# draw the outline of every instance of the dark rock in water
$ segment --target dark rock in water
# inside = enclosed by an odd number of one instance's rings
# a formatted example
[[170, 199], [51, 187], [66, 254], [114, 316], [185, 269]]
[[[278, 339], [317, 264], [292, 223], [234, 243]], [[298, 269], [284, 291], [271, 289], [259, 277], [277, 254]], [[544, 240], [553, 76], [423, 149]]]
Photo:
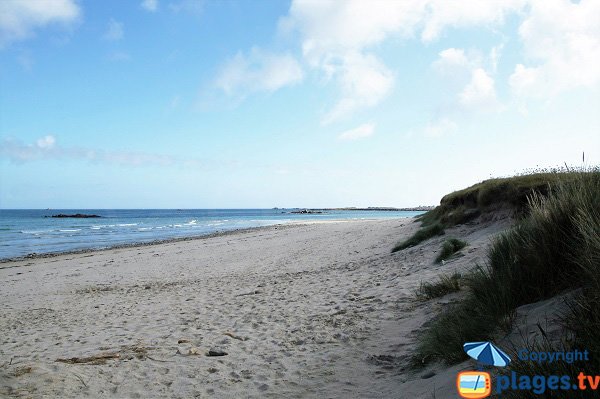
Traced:
[[304, 209], [302, 210], [292, 211], [289, 213], [294, 214], [322, 214], [323, 212], [321, 211]]
[[[76, 214], [58, 214], [50, 216], [53, 218], [100, 218], [101, 216], [93, 214], [82, 214], [78, 213]], [[44, 217], [49, 217], [47, 216], [46, 216]]]
[[226, 352], [217, 350], [209, 350], [207, 354], [207, 356], [214, 357], [222, 356], [226, 356], [227, 354]]

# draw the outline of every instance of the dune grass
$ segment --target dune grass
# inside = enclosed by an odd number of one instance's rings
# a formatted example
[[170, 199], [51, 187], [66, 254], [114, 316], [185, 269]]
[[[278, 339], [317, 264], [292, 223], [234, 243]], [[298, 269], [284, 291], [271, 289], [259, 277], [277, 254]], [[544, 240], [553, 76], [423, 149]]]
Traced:
[[438, 278], [438, 280], [432, 283], [428, 282], [422, 282], [416, 292], [417, 298], [427, 300], [444, 296], [450, 293], [460, 291], [460, 284], [461, 274], [457, 272], [450, 275], [443, 275]]
[[417, 231], [415, 235], [397, 244], [391, 251], [394, 252], [411, 247], [438, 234], [434, 233], [456, 225], [467, 223], [483, 214], [491, 212], [500, 208], [509, 208], [517, 215], [525, 214], [528, 209], [528, 199], [534, 194], [547, 196], [555, 183], [569, 181], [577, 175], [566, 168], [540, 171], [530, 174], [526, 174], [508, 178], [496, 178], [483, 181], [465, 189], [454, 192], [443, 197], [439, 206], [417, 217], [417, 220], [421, 222], [421, 229]]
[[419, 346], [416, 361], [421, 364], [436, 359], [452, 363], [465, 359], [462, 344], [468, 341], [488, 340], [500, 328], [509, 329], [515, 309], [519, 306], [548, 298], [568, 290], [583, 287], [582, 294], [572, 305], [572, 317], [566, 327], [575, 334], [578, 343], [600, 355], [600, 338], [597, 333], [600, 323], [600, 192], [600, 170], [596, 169], [553, 176], [546, 195], [535, 193], [529, 195], [527, 215], [511, 229], [495, 239], [489, 252], [487, 265], [478, 267], [464, 279], [468, 291], [463, 301], [439, 316], [425, 332]]
[[528, 198], [536, 192], [546, 196], [551, 188], [557, 183], [572, 180], [577, 175], [568, 169], [558, 169], [542, 170], [535, 173], [519, 175], [507, 178], [493, 178], [476, 184], [465, 189], [456, 191], [445, 196], [440, 200], [440, 205], [418, 217], [424, 226], [441, 222], [446, 227], [466, 223], [482, 214], [499, 208], [506, 207], [512, 209], [518, 214], [525, 212], [528, 206]]
[[436, 223], [425, 227], [420, 228], [415, 234], [406, 240], [399, 243], [392, 249], [392, 252], [396, 252], [407, 248], [412, 247], [432, 237], [441, 235], [445, 234], [444, 227], [441, 223]]
[[455, 238], [449, 238], [443, 243], [442, 248], [440, 253], [437, 257], [435, 261], [436, 263], [440, 263], [441, 261], [446, 260], [450, 258], [459, 251], [468, 245], [468, 243], [462, 240]]

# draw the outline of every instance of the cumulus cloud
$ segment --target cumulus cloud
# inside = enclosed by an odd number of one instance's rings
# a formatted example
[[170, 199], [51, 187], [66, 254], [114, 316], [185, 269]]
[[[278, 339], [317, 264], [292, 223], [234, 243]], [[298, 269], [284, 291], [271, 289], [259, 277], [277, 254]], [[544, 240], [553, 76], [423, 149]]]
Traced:
[[466, 107], [474, 107], [482, 109], [490, 109], [496, 107], [497, 101], [494, 80], [481, 68], [477, 68], [473, 70], [470, 81], [459, 95], [459, 98], [462, 105]]
[[512, 88], [517, 95], [536, 97], [553, 96], [563, 91], [578, 87], [596, 87], [600, 82], [600, 17], [600, 2], [593, 0], [585, 0], [575, 3], [565, 0], [532, 0], [529, 13], [519, 27], [519, 33], [528, 62], [517, 64], [509, 81]]
[[330, 123], [361, 108], [377, 105], [390, 91], [393, 86], [394, 77], [392, 72], [378, 59], [372, 55], [356, 53], [348, 53], [343, 58], [343, 62], [335, 73], [342, 95], [336, 104], [323, 118], [322, 122], [326, 124]]
[[[288, 15], [280, 21], [280, 29], [284, 32], [296, 31], [300, 33], [302, 53], [308, 65], [322, 73], [326, 82], [333, 80], [340, 88], [340, 98], [324, 116], [323, 123], [330, 123], [361, 108], [375, 106], [385, 99], [393, 87], [395, 78], [393, 73], [376, 57], [374, 47], [391, 36], [410, 38], [420, 33], [422, 41], [431, 41], [437, 39], [445, 29], [469, 26], [501, 24], [509, 13], [522, 10], [525, 0], [448, 2], [444, 0], [416, 0], [371, 2], [359, 0], [349, 0], [341, 2], [327, 1], [293, 0]], [[457, 63], [466, 61], [464, 54], [448, 52], [446, 61]], [[362, 82], [375, 81], [376, 85], [348, 85], [348, 75]]]
[[[422, 41], [429, 42], [439, 39], [447, 29], [484, 26], [491, 29], [504, 24], [510, 14], [520, 17], [519, 36], [523, 45], [525, 59], [516, 65], [508, 82], [516, 95], [541, 97], [550, 96], [575, 87], [597, 87], [600, 81], [600, 2], [596, 0], [583, 0], [576, 2], [565, 0], [521, 0], [449, 2], [445, 0], [418, 0], [370, 2], [359, 0], [350, 0], [342, 2], [330, 1], [293, 0], [288, 15], [280, 21], [280, 30], [284, 32], [299, 32], [303, 57], [310, 67], [322, 73], [325, 82], [334, 82], [340, 90], [339, 99], [324, 116], [323, 123], [330, 123], [361, 108], [375, 106], [387, 97], [393, 87], [395, 76], [376, 56], [376, 46], [390, 37], [405, 38], [420, 37]], [[441, 53], [437, 68], [453, 69], [463, 66], [469, 71], [470, 80], [458, 98], [464, 106], [479, 103], [492, 104], [495, 98], [493, 77], [504, 45], [500, 45], [491, 49], [486, 65], [475, 63], [461, 49], [448, 49]], [[348, 85], [348, 75], [366, 81], [376, 78], [378, 83], [370, 91], [362, 85]]]
[[411, 2], [383, 2], [374, 4], [369, 2], [357, 1], [331, 2], [294, 1], [291, 5], [289, 15], [279, 23], [283, 30], [297, 30], [301, 35], [303, 57], [311, 67], [321, 72], [326, 81], [334, 80], [340, 89], [340, 98], [324, 116], [323, 123], [330, 123], [351, 113], [360, 108], [374, 106], [383, 100], [394, 85], [394, 75], [373, 53], [367, 52], [368, 48], [382, 41], [391, 33], [406, 31], [405, 26], [411, 27], [418, 18]]
[[124, 32], [123, 23], [119, 22], [112, 18], [109, 21], [106, 32], [103, 36], [105, 40], [113, 41], [117, 41], [123, 38]]
[[141, 3], [141, 7], [147, 11], [152, 12], [156, 12], [158, 8], [158, 0], [143, 0]]
[[465, 54], [464, 49], [450, 48], [442, 51], [438, 54], [439, 56], [438, 60], [435, 61], [434, 66], [443, 73], [449, 68], [458, 67], [464, 68], [468, 67], [471, 63]]
[[216, 78], [215, 83], [217, 87], [221, 89], [229, 95], [236, 94], [244, 95], [250, 92], [261, 91], [273, 92], [283, 87], [300, 82], [303, 78], [303, 71], [300, 65], [292, 55], [288, 54], [276, 54], [263, 51], [257, 48], [253, 48], [247, 56], [240, 52], [222, 66]]
[[539, 79], [539, 72], [538, 68], [528, 68], [521, 64], [517, 64], [513, 73], [509, 79], [509, 83], [513, 91], [520, 95], [526, 94], [528, 90], [534, 86]]
[[498, 109], [499, 103], [497, 99], [494, 78], [481, 66], [487, 62], [491, 67], [492, 71], [495, 70], [501, 46], [497, 46], [492, 49], [487, 60], [476, 53], [468, 56], [463, 49], [451, 48], [441, 51], [438, 55], [438, 59], [433, 63], [433, 67], [444, 76], [450, 76], [453, 83], [459, 82], [465, 87], [457, 94], [458, 101], [463, 108], [471, 110], [475, 110], [486, 111]]
[[369, 137], [373, 135], [375, 131], [375, 125], [372, 123], [367, 123], [359, 126], [353, 129], [347, 130], [338, 135], [338, 140], [349, 141], [363, 139]]
[[497, 26], [503, 23], [508, 15], [514, 12], [522, 10], [527, 3], [527, 0], [489, 0], [485, 1], [471, 0], [456, 2], [444, 0], [433, 0], [427, 2], [427, 11], [422, 17], [424, 23], [424, 27], [421, 33], [421, 38], [425, 41], [432, 41], [440, 37], [441, 33], [446, 29], [450, 27], [457, 28], [461, 27], [486, 26]]
[[56, 24], [64, 26], [68, 26], [78, 20], [81, 14], [80, 8], [74, 0], [2, 0], [0, 3], [0, 48], [17, 41], [25, 39], [32, 36], [36, 30], [52, 24]]

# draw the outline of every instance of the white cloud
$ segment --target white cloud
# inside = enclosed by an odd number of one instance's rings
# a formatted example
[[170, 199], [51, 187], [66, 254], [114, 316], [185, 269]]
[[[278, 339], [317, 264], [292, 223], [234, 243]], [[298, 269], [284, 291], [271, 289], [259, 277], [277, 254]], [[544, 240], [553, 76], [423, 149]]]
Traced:
[[528, 93], [526, 92], [535, 85], [539, 78], [539, 70], [536, 68], [528, 68], [521, 64], [517, 64], [513, 73], [509, 79], [509, 83], [513, 91], [520, 95]]
[[449, 48], [444, 50], [439, 53], [439, 59], [435, 62], [435, 66], [440, 69], [444, 70], [449, 67], [453, 67], [457, 66], [462, 67], [469, 67], [470, 63], [463, 49]]
[[131, 151], [108, 151], [85, 148], [67, 147], [58, 146], [56, 139], [53, 135], [47, 135], [36, 140], [34, 144], [25, 144], [19, 141], [8, 139], [0, 140], [0, 155], [7, 158], [14, 163], [21, 163], [39, 160], [60, 159], [69, 159], [120, 165], [121, 166], [166, 166], [182, 164], [184, 162], [170, 156]]
[[[455, 84], [465, 85], [458, 95], [458, 99], [461, 106], [469, 111], [474, 110], [487, 111], [497, 109], [499, 104], [497, 99], [494, 79], [490, 75], [482, 66], [487, 60], [481, 57], [477, 52], [467, 55], [463, 49], [450, 48], [440, 52], [438, 58], [433, 64], [434, 68], [443, 75], [451, 77], [451, 84]], [[493, 71], [499, 55], [498, 54], [500, 47], [495, 47], [490, 51], [489, 62]]]
[[81, 12], [79, 7], [74, 0], [2, 0], [0, 3], [0, 48], [13, 42], [25, 39], [33, 35], [35, 30], [51, 24], [59, 24], [67, 26], [75, 22], [79, 19]]
[[240, 52], [226, 63], [221, 69], [218, 74], [215, 81], [216, 86], [224, 91], [228, 94], [244, 94], [255, 91], [264, 91], [273, 92], [283, 87], [300, 82], [303, 78], [303, 72], [301, 67], [292, 55], [288, 54], [276, 54], [263, 51], [257, 48], [253, 48], [247, 56]]
[[353, 129], [347, 130], [338, 135], [338, 139], [341, 140], [348, 141], [361, 139], [369, 137], [373, 135], [375, 131], [375, 125], [372, 123], [367, 123], [359, 126]]
[[516, 94], [534, 97], [544, 97], [553, 96], [563, 91], [578, 87], [596, 87], [600, 82], [600, 3], [596, 0], [581, 0], [578, 4], [565, 0], [532, 0], [530, 12], [518, 28], [528, 62], [517, 64], [509, 82]]
[[495, 107], [497, 103], [494, 80], [481, 68], [475, 68], [472, 73], [471, 80], [459, 95], [459, 98], [462, 105], [468, 107], [474, 107], [482, 109], [489, 109]]
[[366, 55], [358, 53], [348, 53], [343, 58], [342, 64], [335, 73], [339, 85], [341, 90], [342, 97], [336, 104], [323, 118], [322, 122], [326, 124], [330, 123], [361, 108], [373, 106], [377, 104], [391, 91], [394, 81], [393, 73], [378, 59], [372, 55]]
[[123, 23], [119, 22], [112, 18], [109, 21], [107, 29], [103, 36], [104, 40], [117, 41], [123, 38], [124, 32]]
[[362, 49], [380, 42], [386, 38], [390, 33], [401, 33], [410, 34], [415, 25], [419, 22], [420, 16], [424, 8], [424, 2], [416, 1], [381, 2], [375, 3], [358, 0], [352, 0], [341, 2], [327, 1], [294, 0], [291, 5], [289, 15], [282, 23], [287, 26], [299, 30], [303, 37], [302, 47], [304, 54], [316, 63], [320, 63], [320, 59], [327, 56], [331, 53], [342, 53], [349, 49], [353, 50]]
[[483, 25], [488, 26], [500, 25], [510, 13], [521, 11], [528, 1], [524, 0], [465, 0], [457, 2], [445, 0], [433, 0], [428, 2], [428, 9], [426, 14], [423, 18], [424, 22], [424, 28], [421, 33], [421, 38], [425, 41], [431, 41], [437, 39], [441, 34], [443, 30], [449, 27], [455, 28], [479, 26]]
[[[336, 82], [340, 90], [340, 99], [324, 117], [322, 123], [330, 123], [362, 108], [376, 106], [389, 94], [394, 84], [394, 74], [374, 54], [373, 47], [391, 36], [412, 37], [420, 31], [423, 42], [437, 39], [444, 29], [478, 25], [500, 24], [509, 13], [522, 9], [525, 0], [505, 0], [449, 2], [445, 0], [413, 0], [372, 2], [361, 0], [329, 1], [294, 0], [291, 5], [289, 15], [280, 21], [280, 30], [284, 32], [299, 31], [302, 39], [301, 46], [304, 58], [311, 67], [321, 72], [327, 82]], [[349, 75], [360, 82], [377, 81], [375, 85], [359, 84], [349, 85]], [[449, 57], [461, 57], [460, 53], [444, 54]], [[446, 61], [465, 62], [459, 58]]]
[[51, 135], [47, 135], [37, 140], [36, 143], [37, 147], [41, 149], [50, 149], [54, 147], [56, 141], [55, 137]]
[[[333, 1], [293, 0], [287, 15], [279, 20], [279, 32], [285, 34], [298, 34], [303, 59], [308, 67], [317, 72], [324, 85], [334, 85], [339, 95], [322, 115], [322, 124], [332, 123], [365, 108], [377, 106], [391, 93], [397, 76], [377, 55], [377, 46], [391, 37], [406, 39], [418, 37], [425, 43], [439, 39], [447, 30], [479, 27], [492, 30], [505, 24], [509, 16], [516, 16], [521, 22], [519, 33], [526, 59], [520, 61], [509, 81], [516, 94], [540, 96], [552, 95], [573, 87], [593, 87], [600, 83], [600, 0], [581, 0], [577, 3], [566, 0], [467, 0], [456, 2], [441, 0], [366, 1], [362, 0]], [[464, 107], [498, 105], [494, 79], [504, 44], [500, 44], [484, 55], [453, 48], [442, 51], [435, 67], [465, 82], [458, 98]], [[246, 58], [242, 55], [234, 59], [243, 66], [229, 69], [233, 78], [244, 75]]]
[[438, 53], [438, 56], [437, 60], [433, 62], [432, 67], [441, 75], [447, 78], [447, 83], [452, 86], [464, 85], [468, 80], [473, 69], [479, 66], [480, 64], [479, 60], [474, 58], [472, 54], [467, 55], [464, 49], [454, 48], [448, 48]]
[[341, 97], [329, 112], [323, 117], [323, 123], [330, 123], [360, 108], [375, 106], [387, 96], [395, 80], [392, 73], [374, 54], [366, 52], [367, 48], [384, 40], [390, 33], [407, 34], [418, 21], [418, 12], [420, 7], [415, 7], [418, 2], [389, 2], [373, 3], [362, 1], [333, 2], [329, 1], [314, 2], [301, 0], [292, 2], [289, 15], [279, 23], [284, 29], [300, 31], [302, 38], [302, 49], [304, 58], [311, 67], [321, 72], [327, 81], [333, 79], [340, 89]]
[[448, 134], [454, 133], [458, 129], [458, 125], [454, 122], [447, 118], [441, 118], [439, 121], [431, 122], [425, 127], [424, 132], [425, 136], [436, 138], [441, 137]]
[[150, 12], [156, 12], [158, 8], [158, 0], [143, 0], [141, 3], [141, 7]]

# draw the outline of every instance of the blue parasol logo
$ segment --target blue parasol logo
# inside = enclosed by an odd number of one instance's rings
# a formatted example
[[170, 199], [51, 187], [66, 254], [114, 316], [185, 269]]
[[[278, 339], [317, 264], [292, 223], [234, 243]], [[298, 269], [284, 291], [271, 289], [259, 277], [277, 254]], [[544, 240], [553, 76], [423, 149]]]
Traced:
[[507, 354], [490, 342], [472, 342], [463, 344], [463, 349], [470, 357], [483, 364], [500, 367], [504, 367], [511, 363], [511, 359]]

